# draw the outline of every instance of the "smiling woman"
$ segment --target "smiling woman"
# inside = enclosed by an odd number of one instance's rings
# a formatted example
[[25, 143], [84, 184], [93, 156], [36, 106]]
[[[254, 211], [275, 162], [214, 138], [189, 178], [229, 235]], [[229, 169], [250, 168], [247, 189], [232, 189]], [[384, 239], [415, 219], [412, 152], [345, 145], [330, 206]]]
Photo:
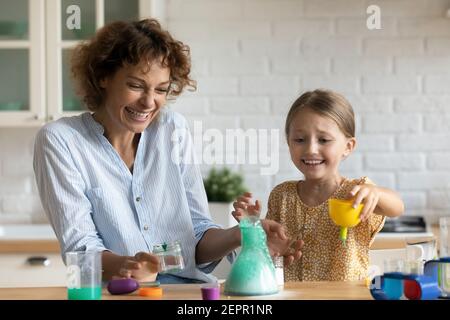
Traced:
[[[131, 23], [119, 21], [112, 23], [98, 31], [94, 38], [87, 42], [76, 47], [73, 52], [72, 59], [72, 73], [79, 92], [89, 109], [93, 111], [103, 106], [106, 93], [101, 83], [112, 76], [120, 69], [127, 66], [136, 68], [139, 73], [146, 74], [154, 63], [163, 68], [168, 68], [170, 72], [170, 78], [164, 80], [171, 82], [162, 88], [158, 88], [159, 91], [163, 90], [168, 95], [174, 97], [179, 95], [187, 85], [195, 90], [196, 83], [189, 77], [191, 65], [189, 47], [181, 42], [174, 39], [167, 31], [163, 30], [156, 20], [149, 19]], [[137, 88], [138, 84], [130, 84]]]
[[128, 130], [135, 133], [142, 132], [152, 121], [158, 114], [160, 110], [165, 104], [170, 81], [170, 69], [162, 66], [158, 61], [152, 64], [146, 73], [143, 69], [147, 64], [143, 62], [136, 66], [126, 66], [119, 70], [112, 76], [101, 81], [101, 86], [104, 90], [107, 98], [104, 103], [106, 107], [99, 110], [95, 113], [96, 120], [103, 123], [110, 121], [116, 122], [118, 128], [123, 127], [123, 130]]
[[[105, 26], [90, 40], [79, 45], [73, 52], [72, 71], [80, 96], [91, 111], [75, 117], [60, 119], [45, 126], [38, 133], [35, 144], [34, 167], [39, 192], [43, 206], [59, 240], [63, 259], [68, 251], [102, 251], [103, 278], [108, 280], [114, 277], [132, 277], [140, 281], [152, 281], [156, 279], [162, 283], [208, 282], [217, 280], [209, 274], [226, 254], [231, 260], [240, 242], [240, 228], [222, 229], [211, 220], [200, 170], [195, 161], [174, 162], [173, 158], [194, 159], [194, 149], [187, 121], [179, 114], [164, 108], [167, 98], [178, 96], [186, 87], [195, 88], [195, 83], [189, 76], [191, 66], [189, 48], [162, 29], [156, 20], [149, 19], [135, 22], [115, 22]], [[156, 274], [160, 268], [158, 257], [150, 253], [156, 246], [179, 241], [185, 267], [175, 274]], [[285, 252], [284, 246], [290, 243], [278, 223], [268, 221], [264, 224], [269, 239], [283, 238], [277, 250]], [[179, 133], [176, 145], [173, 140], [174, 132]]]

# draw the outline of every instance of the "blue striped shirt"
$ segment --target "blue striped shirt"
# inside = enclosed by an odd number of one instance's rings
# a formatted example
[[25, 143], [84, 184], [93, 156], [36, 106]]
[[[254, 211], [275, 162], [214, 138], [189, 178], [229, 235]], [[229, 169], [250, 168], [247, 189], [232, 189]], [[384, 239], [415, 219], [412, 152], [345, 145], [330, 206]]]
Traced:
[[[194, 150], [192, 139], [186, 120], [178, 113], [165, 109], [141, 135], [134, 163], [133, 174], [104, 135], [104, 127], [96, 122], [89, 112], [73, 117], [63, 118], [45, 125], [37, 134], [34, 152], [34, 170], [42, 204], [59, 241], [63, 258], [68, 251], [89, 250], [109, 250], [120, 255], [133, 255], [140, 251], [150, 252], [155, 244], [169, 243], [177, 240], [181, 242], [183, 256], [186, 267], [177, 276], [204, 281], [214, 281], [215, 277], [209, 274], [219, 261], [196, 266], [194, 249], [206, 230], [221, 227], [211, 221], [202, 178], [198, 165], [193, 164]], [[185, 160], [177, 163], [173, 157]], [[229, 256], [230, 261], [235, 254]]]

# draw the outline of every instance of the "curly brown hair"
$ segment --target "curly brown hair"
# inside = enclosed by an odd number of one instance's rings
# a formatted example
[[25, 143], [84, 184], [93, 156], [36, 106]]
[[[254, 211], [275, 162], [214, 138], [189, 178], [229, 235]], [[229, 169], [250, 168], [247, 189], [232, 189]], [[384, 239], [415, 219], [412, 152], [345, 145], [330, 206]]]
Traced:
[[105, 96], [104, 90], [100, 85], [101, 80], [113, 75], [117, 70], [125, 65], [137, 65], [145, 58], [150, 66], [151, 62], [160, 60], [162, 66], [170, 68], [170, 89], [168, 96], [173, 98], [179, 95], [186, 86], [196, 90], [196, 82], [190, 78], [191, 64], [190, 50], [188, 46], [173, 38], [168, 31], [164, 30], [156, 19], [146, 19], [132, 22], [119, 21], [113, 22], [97, 31], [93, 38], [76, 46], [73, 51], [71, 59], [71, 69], [77, 92], [90, 111], [95, 111], [103, 104]]

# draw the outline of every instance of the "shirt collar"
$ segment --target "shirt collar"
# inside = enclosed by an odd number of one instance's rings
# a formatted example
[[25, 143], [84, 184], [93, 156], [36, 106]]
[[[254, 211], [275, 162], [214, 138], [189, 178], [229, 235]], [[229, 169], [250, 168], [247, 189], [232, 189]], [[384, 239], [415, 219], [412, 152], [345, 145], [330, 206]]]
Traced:
[[104, 133], [104, 128], [101, 124], [96, 121], [95, 120], [90, 112], [87, 112], [82, 115], [83, 120], [88, 128], [92, 131], [100, 135], [103, 135]]
[[[87, 112], [83, 114], [82, 113], [82, 118], [89, 130], [95, 133], [103, 136], [105, 131], [103, 126], [94, 119], [92, 113], [88, 112]], [[165, 122], [166, 115], [167, 111], [164, 107], [160, 112], [159, 116], [142, 132], [141, 137], [141, 138], [150, 127], [158, 125], [154, 122], [158, 122], [160, 123]]]

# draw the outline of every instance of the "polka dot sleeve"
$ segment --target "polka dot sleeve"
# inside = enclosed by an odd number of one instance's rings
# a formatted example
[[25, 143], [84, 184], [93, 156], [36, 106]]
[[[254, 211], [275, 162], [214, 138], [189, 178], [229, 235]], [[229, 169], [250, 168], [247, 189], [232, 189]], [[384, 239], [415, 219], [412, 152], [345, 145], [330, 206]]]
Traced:
[[[370, 231], [370, 245], [372, 244], [377, 233], [383, 228], [385, 221], [386, 217], [382, 215], [377, 214], [376, 211], [369, 217], [369, 222], [368, 220]], [[367, 184], [376, 185], [374, 182], [367, 177], [363, 177], [360, 182], [359, 184]]]
[[277, 196], [278, 191], [276, 186], [270, 194], [268, 201], [268, 211], [266, 216], [266, 220], [267, 219], [273, 220], [279, 222], [280, 220], [280, 212], [279, 214], [280, 206], [279, 199], [281, 198]]

